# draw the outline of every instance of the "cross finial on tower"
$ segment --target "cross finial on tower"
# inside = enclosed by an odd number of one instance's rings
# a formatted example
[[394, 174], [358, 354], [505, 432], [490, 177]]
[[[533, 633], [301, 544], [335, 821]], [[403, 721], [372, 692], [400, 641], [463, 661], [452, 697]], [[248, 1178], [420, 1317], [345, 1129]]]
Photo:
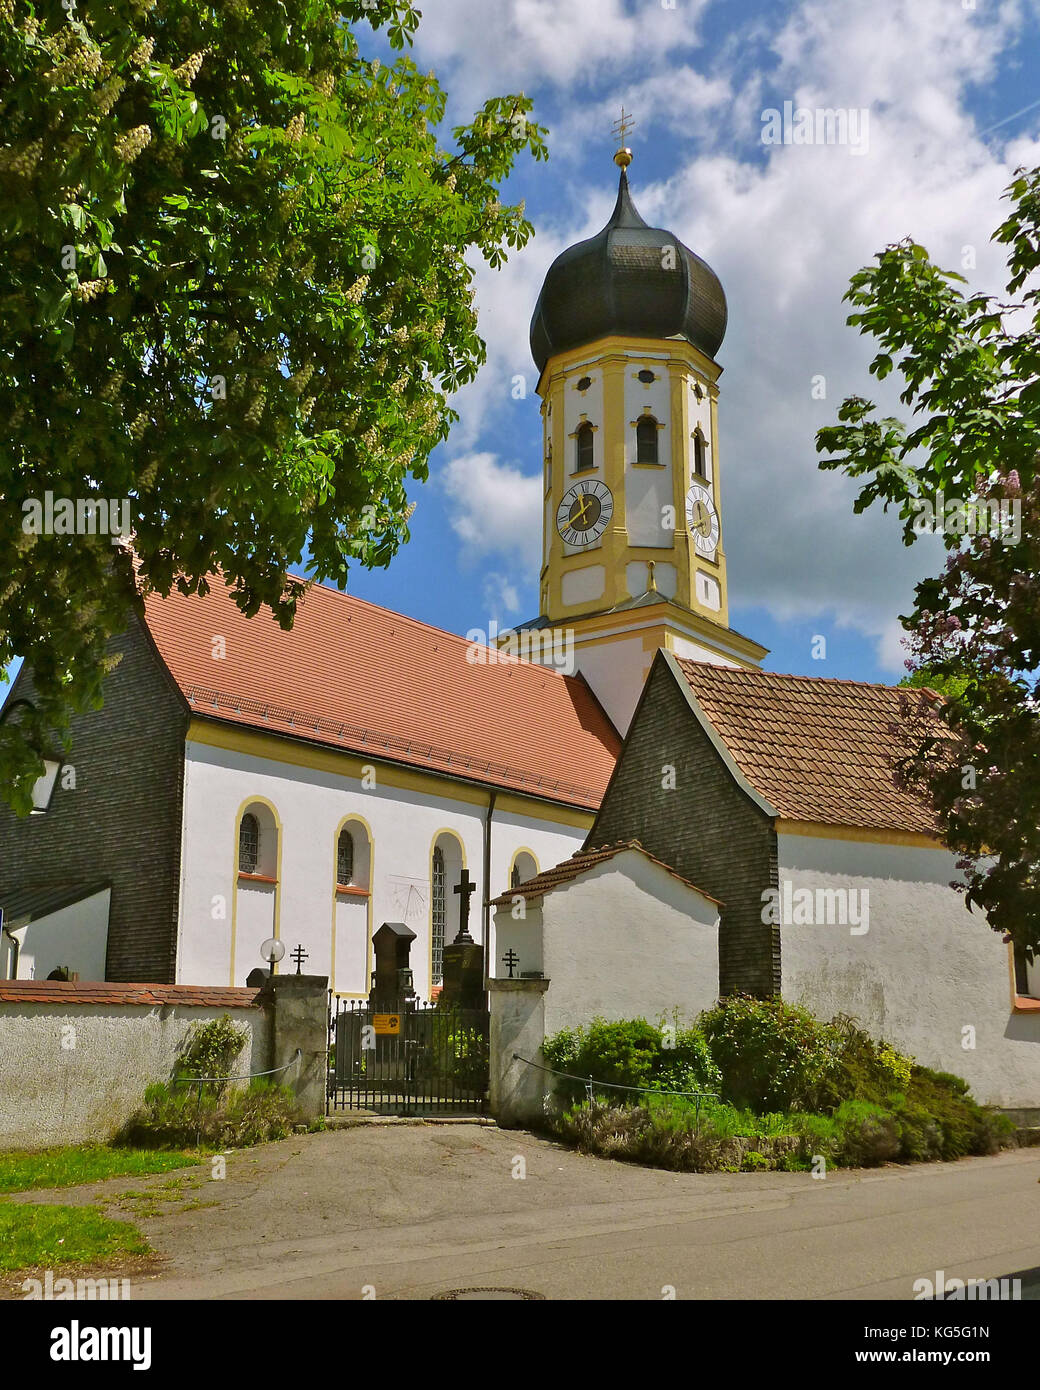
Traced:
[[612, 130], [618, 135], [619, 147], [614, 156], [614, 161], [620, 168], [625, 169], [632, 162], [632, 151], [625, 144], [625, 140], [628, 133], [636, 124], [631, 114], [626, 112], [622, 104], [620, 118], [613, 123]]

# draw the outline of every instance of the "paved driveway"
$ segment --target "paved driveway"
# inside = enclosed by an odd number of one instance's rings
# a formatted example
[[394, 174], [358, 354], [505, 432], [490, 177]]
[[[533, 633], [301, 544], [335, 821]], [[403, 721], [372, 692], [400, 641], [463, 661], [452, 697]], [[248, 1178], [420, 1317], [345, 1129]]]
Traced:
[[554, 1299], [660, 1299], [671, 1285], [677, 1298], [913, 1298], [913, 1280], [944, 1270], [948, 1276], [987, 1278], [1040, 1267], [1040, 1148], [955, 1163], [833, 1173], [821, 1182], [806, 1174], [679, 1175], [578, 1155], [545, 1139], [477, 1124], [378, 1126], [308, 1135], [229, 1156], [225, 1180], [210, 1180], [207, 1169], [191, 1169], [184, 1179], [201, 1185], [177, 1199], [170, 1175], [133, 1181], [123, 1178], [71, 1194], [34, 1194], [37, 1200], [82, 1200], [134, 1189], [155, 1194], [137, 1221], [166, 1259], [161, 1274], [134, 1280], [133, 1298], [425, 1299], [451, 1289], [476, 1286], [521, 1287]]

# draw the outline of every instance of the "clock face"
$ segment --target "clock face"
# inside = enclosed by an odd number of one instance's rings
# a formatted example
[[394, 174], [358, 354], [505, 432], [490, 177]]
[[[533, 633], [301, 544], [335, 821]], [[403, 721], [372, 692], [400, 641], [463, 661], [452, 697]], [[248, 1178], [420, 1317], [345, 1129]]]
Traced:
[[566, 544], [578, 547], [587, 547], [600, 539], [610, 521], [613, 510], [613, 499], [609, 487], [597, 480], [591, 480], [574, 485], [564, 495], [557, 510], [556, 522], [559, 533]]
[[705, 558], [712, 558], [719, 543], [720, 533], [719, 519], [709, 492], [704, 486], [695, 483], [689, 489], [686, 499], [686, 513], [687, 527], [694, 539], [695, 548], [698, 554]]

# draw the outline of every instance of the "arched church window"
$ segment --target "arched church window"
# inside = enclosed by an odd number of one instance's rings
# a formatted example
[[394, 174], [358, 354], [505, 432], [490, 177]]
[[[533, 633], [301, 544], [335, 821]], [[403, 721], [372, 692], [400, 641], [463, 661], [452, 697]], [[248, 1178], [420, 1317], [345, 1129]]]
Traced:
[[592, 470], [594, 466], [594, 433], [592, 425], [587, 422], [583, 422], [576, 431], [576, 459], [575, 472]]
[[443, 953], [445, 941], [446, 911], [446, 884], [445, 861], [443, 850], [438, 844], [433, 850], [432, 863], [432, 978], [435, 985], [443, 980]]
[[243, 873], [256, 873], [259, 860], [260, 838], [259, 826], [256, 816], [248, 811], [242, 818], [240, 825], [239, 842], [239, 871]]
[[696, 475], [703, 478], [707, 476], [705, 440], [699, 428], [694, 433], [693, 441], [694, 447], [694, 471]]
[[538, 874], [538, 865], [533, 855], [524, 849], [516, 853], [510, 873], [510, 888], [515, 889]]
[[658, 464], [658, 422], [651, 416], [641, 416], [636, 425], [637, 455], [637, 462], [643, 464]]
[[354, 874], [354, 841], [351, 832], [345, 828], [340, 832], [337, 849], [337, 883], [341, 885], [352, 885]]

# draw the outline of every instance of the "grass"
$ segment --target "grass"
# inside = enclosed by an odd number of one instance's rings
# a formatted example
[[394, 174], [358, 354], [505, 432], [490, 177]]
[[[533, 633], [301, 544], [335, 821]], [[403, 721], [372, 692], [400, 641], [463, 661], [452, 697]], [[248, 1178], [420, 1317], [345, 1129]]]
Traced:
[[682, 1099], [647, 1095], [643, 1102], [656, 1126], [675, 1132], [689, 1130], [697, 1126], [720, 1139], [777, 1137], [802, 1133], [798, 1114], [769, 1113], [762, 1116], [721, 1102], [704, 1101], [700, 1104], [699, 1115], [695, 1103]]
[[34, 1153], [16, 1152], [0, 1153], [0, 1193], [72, 1186], [102, 1180], [116, 1176], [136, 1176], [167, 1171], [200, 1163], [205, 1156], [197, 1152], [132, 1149], [115, 1149], [99, 1145], [56, 1147]]
[[0, 1201], [0, 1271], [12, 1271], [34, 1266], [52, 1267], [64, 1263], [93, 1264], [105, 1262], [119, 1256], [148, 1254], [151, 1248], [142, 1234], [131, 1223], [111, 1219], [91, 1207], [76, 1207], [56, 1205], [14, 1204]]

